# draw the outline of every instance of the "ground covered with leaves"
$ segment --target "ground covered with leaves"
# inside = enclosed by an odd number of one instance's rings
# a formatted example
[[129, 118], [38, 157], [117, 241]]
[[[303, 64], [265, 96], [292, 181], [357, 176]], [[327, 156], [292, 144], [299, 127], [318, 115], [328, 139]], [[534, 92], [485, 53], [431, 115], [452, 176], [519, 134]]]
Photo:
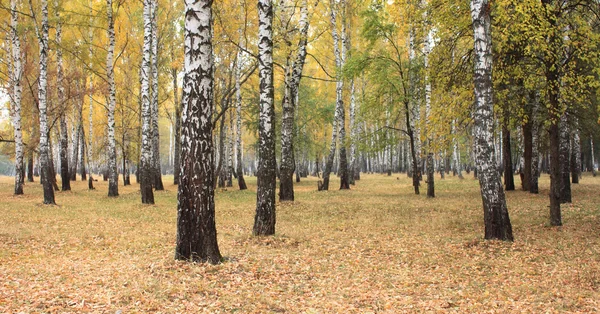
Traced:
[[255, 205], [255, 178], [247, 178], [250, 189], [245, 192], [232, 188], [217, 191], [216, 204], [219, 244], [226, 261], [217, 267], [173, 260], [176, 234], [176, 186], [167, 184], [166, 191], [156, 193], [156, 206], [141, 206], [138, 186], [120, 187], [120, 198], [107, 198], [107, 182], [96, 182], [97, 191], [88, 191], [86, 182], [73, 183], [73, 192], [57, 192], [57, 206], [42, 205], [42, 191], [39, 183], [27, 183], [24, 196], [12, 196], [12, 178], [0, 176], [0, 312], [211, 312], [367, 313], [372, 312], [599, 312], [600, 305], [600, 177], [584, 176], [579, 185], [573, 185], [573, 204], [563, 206], [563, 227], [549, 227], [548, 222], [548, 177], [542, 176], [539, 196], [517, 191], [506, 194], [515, 237], [514, 244], [483, 240], [483, 215], [477, 180], [436, 177], [436, 199], [428, 199], [423, 195], [415, 196], [406, 175], [364, 175], [350, 191], [316, 192], [316, 178], [303, 179], [296, 187], [296, 202], [277, 204], [277, 233], [274, 237], [256, 238], [251, 236]]

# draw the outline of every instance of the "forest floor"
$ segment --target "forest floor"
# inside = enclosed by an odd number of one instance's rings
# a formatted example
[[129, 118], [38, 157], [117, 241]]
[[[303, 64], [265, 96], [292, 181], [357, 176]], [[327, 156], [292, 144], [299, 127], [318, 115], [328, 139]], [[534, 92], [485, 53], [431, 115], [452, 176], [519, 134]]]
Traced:
[[73, 182], [73, 192], [56, 192], [57, 206], [41, 205], [42, 191], [39, 183], [26, 183], [24, 196], [12, 196], [12, 178], [0, 177], [0, 313], [71, 312], [209, 312], [274, 313], [462, 312], [600, 312], [600, 178], [585, 174], [579, 185], [573, 185], [573, 204], [563, 205], [563, 227], [550, 227], [548, 223], [548, 176], [541, 177], [539, 196], [517, 191], [507, 193], [509, 210], [515, 237], [515, 243], [483, 241], [483, 213], [478, 184], [470, 175], [464, 181], [451, 176], [442, 181], [436, 175], [436, 199], [414, 195], [406, 174], [389, 176], [366, 175], [349, 191], [316, 192], [316, 178], [309, 178], [296, 185], [296, 203], [277, 204], [277, 233], [274, 237], [256, 238], [251, 236], [255, 206], [255, 178], [247, 178], [250, 190], [218, 190], [216, 197], [217, 226], [220, 250], [227, 261], [217, 266], [180, 262], [173, 260], [176, 234], [176, 186], [171, 185], [172, 177], [165, 177], [166, 191], [155, 193], [157, 203], [153, 206], [141, 206], [138, 186], [119, 187], [119, 198], [107, 198], [107, 182], [95, 182], [96, 191], [88, 191], [86, 182]]

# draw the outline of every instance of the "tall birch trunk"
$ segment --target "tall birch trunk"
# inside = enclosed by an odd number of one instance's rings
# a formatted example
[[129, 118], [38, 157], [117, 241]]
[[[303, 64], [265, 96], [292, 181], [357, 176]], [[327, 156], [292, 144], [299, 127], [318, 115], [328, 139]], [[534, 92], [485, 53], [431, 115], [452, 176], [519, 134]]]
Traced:
[[[62, 23], [60, 17], [60, 8], [57, 0], [54, 1], [55, 6], [56, 26], [56, 45], [57, 79], [57, 98], [59, 106], [66, 106], [64, 93], [65, 91], [63, 84], [64, 75], [63, 70], [62, 39]], [[60, 154], [61, 186], [62, 191], [67, 191], [71, 190], [70, 182], [68, 158], [68, 137], [67, 126], [66, 111], [64, 107], [60, 114]]]
[[181, 172], [178, 193], [177, 240], [175, 259], [205, 262], [216, 264], [220, 263], [222, 259], [217, 242], [217, 235], [215, 219], [213, 156], [212, 122], [213, 106], [213, 94], [212, 15], [212, 0], [186, 0], [185, 33], [185, 74], [183, 86], [183, 97]]
[[300, 38], [295, 58], [290, 54], [288, 57], [285, 79], [285, 90], [282, 105], [283, 112], [281, 134], [281, 144], [282, 146], [280, 172], [280, 201], [294, 201], [293, 179], [296, 163], [294, 153], [294, 120], [297, 103], [299, 86], [307, 53], [306, 47], [307, 43], [309, 24], [308, 15], [307, 0], [302, 0], [301, 15], [299, 24], [300, 30]]
[[160, 153], [160, 138], [158, 122], [159, 114], [158, 100], [159, 102], [158, 65], [159, 61], [158, 54], [158, 31], [157, 20], [158, 4], [157, 0], [152, 0], [151, 21], [152, 39], [151, 50], [152, 48], [151, 58], [152, 86], [151, 90], [152, 94], [151, 98], [152, 122], [152, 147], [153, 151], [152, 156], [153, 160], [154, 180], [154, 186], [156, 190], [164, 190], [164, 186], [162, 180], [161, 162]]
[[[241, 82], [241, 73], [243, 64], [242, 61], [242, 49], [239, 49], [237, 55], [237, 62], [235, 71], [236, 105], [236, 158], [237, 160], [236, 165], [236, 169], [238, 184], [240, 190], [246, 190], [247, 186], [245, 182], [243, 171], [242, 146], [242, 105]], [[242, 41], [242, 31], [240, 27], [238, 35], [240, 39], [240, 45]]]
[[471, 0], [471, 12], [474, 34], [474, 87], [475, 109], [474, 116], [477, 166], [478, 170], [478, 175], [484, 210], [485, 234], [485, 239], [497, 239], [511, 241], [513, 240], [512, 228], [506, 204], [505, 196], [496, 166], [493, 143], [493, 109], [492, 60], [491, 20], [488, 0]]
[[413, 165], [413, 175], [417, 176], [418, 180], [420, 181], [422, 177], [421, 156], [422, 147], [421, 138], [421, 128], [420, 107], [419, 102], [416, 96], [418, 95], [417, 90], [418, 79], [416, 71], [415, 32], [413, 27], [409, 32], [409, 97], [410, 107], [412, 118], [409, 119], [413, 135], [413, 148], [416, 160], [415, 165]]
[[354, 185], [356, 180], [360, 177], [359, 172], [360, 172], [360, 168], [358, 164], [358, 152], [357, 147], [358, 127], [356, 121], [356, 115], [357, 107], [355, 95], [355, 83], [353, 79], [350, 84], [350, 95], [349, 118], [350, 118], [349, 125], [351, 141], [350, 148], [349, 178], [349, 182]]
[[48, 32], [49, 27], [48, 20], [48, 7], [47, 0], [41, 0], [42, 21], [41, 28], [38, 33], [39, 47], [39, 83], [38, 87], [39, 117], [40, 140], [39, 141], [39, 155], [43, 188], [44, 192], [44, 204], [55, 204], [55, 197], [51, 177], [52, 170], [51, 167], [52, 163], [50, 159], [48, 131], [47, 100], [47, 76], [48, 42]]
[[233, 163], [234, 147], [234, 127], [233, 112], [231, 109], [229, 112], [229, 126], [227, 136], [227, 152], [228, 150], [227, 159], [227, 182], [226, 187], [232, 187], [233, 185], [234, 167]]
[[571, 165], [572, 183], [578, 185], [581, 174], [582, 163], [581, 160], [581, 144], [578, 118], [575, 116], [572, 117], [573, 123], [573, 127], [571, 131], [572, 142], [571, 151]]
[[[93, 181], [94, 180], [92, 175], [93, 171], [93, 146], [94, 142], [93, 121], [94, 112], [93, 99], [93, 77], [90, 72], [89, 79], [89, 88], [88, 92], [89, 104], [88, 120], [89, 126], [88, 132], [87, 155], [87, 167], [89, 171], [88, 182], [88, 190], [94, 190]], [[89, 62], [89, 66], [91, 70], [93, 64], [92, 60], [93, 54], [93, 32], [90, 27], [89, 36], [89, 40], [90, 44], [88, 52]], [[90, 11], [90, 18], [89, 22], [90, 26], [93, 25], [93, 14], [92, 0], [89, 1]]]
[[[152, 29], [151, 13], [152, 11], [152, 0], [144, 0], [144, 10], [143, 14], [144, 22], [144, 37], [141, 72], [141, 106], [142, 104], [141, 113], [142, 118], [141, 137], [142, 145], [141, 149], [140, 170], [140, 180], [141, 198], [143, 204], [154, 204], [154, 197], [152, 187], [154, 183], [154, 177], [152, 159], [152, 117], [150, 87], [150, 76]], [[186, 7], [189, 5], [186, 1]]]
[[24, 177], [23, 164], [24, 148], [21, 123], [21, 108], [22, 92], [21, 81], [23, 69], [22, 65], [20, 39], [18, 32], [18, 23], [17, 0], [10, 0], [11, 12], [10, 36], [11, 44], [11, 57], [12, 59], [11, 88], [12, 122], [13, 122], [15, 146], [15, 178], [14, 195], [21, 195], [24, 193], [23, 188]]
[[260, 103], [259, 136], [257, 185], [257, 201], [256, 212], [253, 230], [253, 234], [258, 236], [271, 235], [275, 233], [276, 216], [275, 207], [276, 179], [275, 137], [274, 130], [275, 117], [274, 102], [273, 71], [273, 34], [272, 30], [273, 12], [272, 0], [258, 0], [258, 17], [259, 21], [258, 42], [259, 76], [260, 82]]
[[[433, 42], [431, 33], [427, 32], [424, 42], [424, 47], [423, 51], [425, 71], [425, 131], [427, 138], [426, 146], [427, 152], [427, 197], [431, 198], [435, 197], [435, 176], [434, 161], [432, 145], [433, 137], [431, 129], [431, 92], [432, 86], [429, 77], [429, 56]], [[427, 20], [427, 14], [425, 14], [425, 20]]]
[[108, 35], [109, 43], [107, 57], [107, 75], [109, 91], [108, 104], [108, 164], [109, 180], [108, 197], [114, 197], [118, 196], [118, 180], [117, 159], [115, 135], [115, 117], [116, 95], [114, 75], [114, 59], [115, 38], [113, 14], [112, 0], [107, 0]]
[[181, 110], [182, 106], [181, 101], [178, 95], [177, 73], [177, 69], [172, 69], [172, 73], [174, 89], [175, 118], [174, 137], [174, 147], [173, 168], [174, 184], [177, 185], [179, 184], [180, 170], [181, 137]]

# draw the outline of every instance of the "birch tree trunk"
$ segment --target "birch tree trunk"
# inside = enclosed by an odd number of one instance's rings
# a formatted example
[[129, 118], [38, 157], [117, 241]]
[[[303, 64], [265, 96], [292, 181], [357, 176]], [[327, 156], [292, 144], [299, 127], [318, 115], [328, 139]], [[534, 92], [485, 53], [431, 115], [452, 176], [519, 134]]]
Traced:
[[21, 123], [21, 106], [22, 92], [21, 81], [23, 69], [22, 65], [20, 40], [18, 32], [18, 23], [17, 0], [10, 0], [11, 12], [10, 36], [11, 44], [11, 56], [12, 60], [11, 87], [12, 123], [13, 122], [15, 146], [15, 180], [14, 195], [20, 195], [24, 194], [23, 187], [24, 177], [23, 164], [24, 148]]
[[234, 169], [233, 162], [234, 146], [233, 142], [234, 134], [233, 116], [233, 112], [231, 109], [229, 112], [229, 126], [227, 136], [227, 152], [228, 150], [227, 159], [227, 182], [226, 187], [233, 187], [233, 175]]
[[294, 201], [293, 176], [295, 170], [296, 164], [294, 153], [294, 120], [300, 82], [307, 53], [306, 47], [307, 43], [309, 24], [308, 15], [307, 0], [302, 0], [301, 17], [299, 22], [300, 34], [300, 38], [295, 58], [289, 55], [285, 78], [285, 90], [282, 105], [283, 112], [281, 134], [281, 143], [282, 147], [280, 171], [280, 201]]
[[212, 127], [213, 101], [214, 94], [213, 87], [212, 21], [212, 0], [185, 0], [185, 73], [183, 89], [181, 173], [178, 192], [177, 241], [175, 259], [205, 262], [216, 264], [220, 263], [222, 259], [217, 242], [217, 234], [215, 220], [213, 153]]
[[[426, 147], [427, 151], [427, 197], [431, 198], [435, 197], [435, 185], [434, 181], [435, 175], [432, 144], [433, 138], [431, 128], [431, 83], [429, 79], [429, 58], [432, 42], [432, 35], [428, 32], [424, 41], [424, 47], [423, 52], [424, 56], [425, 76], [425, 131], [427, 138], [427, 143]], [[425, 20], [428, 20], [427, 14], [425, 14]]]
[[[236, 169], [238, 184], [240, 190], [246, 190], [247, 186], [245, 182], [243, 171], [242, 146], [242, 105], [241, 82], [241, 73], [243, 64], [242, 61], [242, 49], [240, 48], [237, 54], [237, 61], [235, 72], [236, 104], [236, 158], [237, 160], [236, 165]], [[242, 31], [240, 27], [239, 31], [240, 45], [242, 41]]]
[[275, 233], [276, 215], [275, 209], [276, 175], [275, 141], [274, 126], [275, 121], [273, 75], [273, 34], [272, 30], [273, 12], [272, 0], [258, 0], [258, 14], [259, 24], [258, 39], [260, 94], [259, 142], [258, 154], [257, 193], [257, 201], [256, 212], [253, 230], [253, 234], [257, 236], [273, 235]]
[[[144, 10], [143, 14], [144, 24], [144, 39], [142, 56], [141, 77], [141, 92], [142, 104], [141, 113], [142, 117], [141, 138], [142, 143], [140, 163], [140, 180], [141, 198], [143, 204], [154, 204], [154, 197], [152, 187], [154, 183], [154, 177], [152, 159], [152, 117], [150, 87], [150, 74], [152, 30], [151, 11], [152, 13], [152, 0], [144, 0]], [[186, 7], [189, 5], [186, 1]]]
[[[72, 150], [71, 161], [69, 164], [70, 168], [69, 173], [71, 181], [76, 181], [77, 170], [77, 166], [79, 161], [80, 143], [80, 134], [81, 128], [78, 121], [73, 130], [72, 139]], [[79, 121], [79, 115], [75, 111], [76, 116], [73, 118]], [[75, 110], [79, 110], [77, 107]]]
[[512, 229], [506, 204], [505, 196], [494, 159], [493, 134], [493, 111], [492, 58], [491, 20], [488, 0], [471, 0], [471, 12], [474, 34], [474, 82], [475, 110], [474, 115], [477, 168], [484, 210], [485, 234], [485, 239], [496, 239], [513, 241]]
[[[69, 173], [68, 156], [68, 138], [66, 114], [67, 113], [64, 107], [60, 114], [60, 154], [61, 185], [61, 191], [67, 191], [71, 190]], [[58, 1], [54, 0], [55, 7], [56, 23], [56, 45], [57, 79], [57, 98], [59, 106], [66, 106], [65, 102], [63, 81], [64, 77], [63, 70], [62, 41], [62, 23], [60, 17], [60, 10]]]
[[[80, 136], [80, 155], [79, 153], [80, 161], [79, 160], [80, 167], [80, 171], [81, 181], [86, 181], [87, 177], [86, 166], [85, 158], [86, 150], [86, 145], [85, 134], [83, 126], [83, 116], [79, 116], [81, 117], [80, 129], [81, 127]], [[83, 107], [83, 98], [82, 101], [81, 107]]]
[[349, 119], [350, 117], [349, 125], [351, 141], [350, 148], [349, 180], [350, 184], [354, 185], [357, 178], [361, 178], [359, 174], [360, 170], [357, 159], [358, 155], [357, 146], [358, 128], [356, 122], [356, 114], [357, 108], [355, 96], [355, 83], [353, 79], [350, 84], [351, 86], [350, 96]]
[[153, 160], [154, 180], [154, 186], [156, 190], [160, 191], [164, 190], [164, 186], [162, 180], [161, 162], [160, 153], [160, 138], [158, 122], [159, 117], [159, 113], [158, 100], [159, 102], [158, 67], [159, 60], [158, 53], [158, 31], [157, 22], [158, 4], [157, 0], [152, 0], [151, 23], [152, 21], [152, 51], [151, 56], [152, 86], [151, 90], [152, 94], [151, 98], [152, 104], [151, 111], [152, 109], [152, 145], [153, 151], [152, 156]]
[[174, 184], [177, 185], [179, 184], [180, 170], [181, 169], [180, 164], [181, 142], [181, 112], [182, 104], [177, 94], [177, 70], [172, 68], [172, 74], [174, 87], [175, 107], [175, 120], [174, 153], [173, 170], [174, 180]]
[[115, 117], [116, 95], [114, 76], [114, 64], [113, 60], [114, 56], [115, 40], [114, 24], [113, 15], [112, 0], [107, 0], [108, 35], [109, 43], [107, 57], [107, 76], [109, 88], [108, 107], [108, 164], [109, 180], [108, 197], [114, 197], [118, 196], [118, 182], [117, 159], [115, 135]]
[[[421, 141], [420, 116], [420, 107], [416, 97], [417, 93], [417, 74], [415, 69], [416, 65], [415, 38], [415, 31], [412, 27], [409, 32], [409, 89], [410, 115], [412, 115], [412, 119], [409, 119], [413, 135], [411, 148], [414, 152], [416, 161], [413, 166], [413, 175], [416, 176], [419, 182], [422, 178], [421, 155], [422, 145]], [[414, 188], [418, 190], [418, 187]], [[417, 191], [415, 191], [418, 195]]]
[[[88, 89], [89, 105], [88, 119], [89, 127], [88, 133], [87, 154], [87, 167], [89, 171], [88, 182], [88, 190], [94, 190], [93, 181], [94, 180], [92, 175], [93, 171], [93, 145], [94, 141], [93, 122], [94, 111], [93, 100], [93, 76], [90, 72], [89, 79], [89, 91]], [[93, 32], [90, 27], [89, 36], [89, 40], [90, 44], [88, 52], [89, 62], [89, 66], [91, 70], [93, 64], [92, 60], [93, 54]], [[89, 1], [90, 13], [90, 18], [89, 22], [90, 26], [93, 25], [93, 13], [92, 0]]]
[[459, 179], [464, 179], [462, 172], [460, 160], [460, 152], [458, 148], [458, 135], [456, 132], [456, 119], [452, 120], [452, 134], [454, 135], [452, 139], [452, 159], [454, 159], [454, 170], [458, 176]]
[[578, 184], [581, 173], [582, 164], [581, 159], [581, 146], [579, 126], [579, 122], [577, 117], [573, 115], [572, 121], [573, 119], [573, 127], [571, 131], [572, 142], [571, 151], [571, 164], [572, 184]]
[[[346, 62], [347, 52], [349, 48], [349, 36], [347, 30], [347, 7], [346, 0], [341, 0], [340, 2], [342, 14], [341, 47], [341, 53], [338, 49], [339, 58], [336, 56], [336, 79], [338, 82], [336, 85], [336, 104], [338, 107], [339, 112], [338, 116], [339, 120], [339, 137], [340, 141], [339, 158], [339, 166], [338, 175], [340, 178], [340, 190], [346, 189], [350, 189], [348, 174], [348, 163], [346, 149], [346, 145], [345, 108], [343, 98], [343, 94], [344, 80], [342, 74], [342, 70]], [[332, 21], [335, 22], [335, 17]]]
[[39, 116], [40, 133], [39, 150], [39, 155], [43, 188], [44, 192], [44, 204], [55, 204], [55, 197], [51, 177], [52, 170], [51, 167], [51, 162], [49, 154], [49, 150], [47, 104], [47, 70], [48, 48], [48, 7], [47, 0], [41, 0], [42, 21], [41, 25], [41, 29], [38, 33], [39, 47], [39, 77], [38, 94]]

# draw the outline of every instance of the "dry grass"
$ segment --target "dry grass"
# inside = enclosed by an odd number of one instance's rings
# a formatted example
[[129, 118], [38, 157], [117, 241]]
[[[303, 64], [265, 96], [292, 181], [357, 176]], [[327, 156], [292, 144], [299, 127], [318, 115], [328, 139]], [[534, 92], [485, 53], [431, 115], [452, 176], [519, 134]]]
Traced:
[[254, 214], [255, 178], [249, 178], [250, 191], [229, 190], [217, 192], [217, 222], [220, 248], [227, 261], [218, 267], [173, 261], [176, 214], [176, 187], [168, 184], [165, 192], [156, 193], [157, 205], [141, 206], [137, 186], [120, 189], [121, 196], [115, 200], [106, 197], [107, 183], [96, 182], [97, 191], [87, 192], [85, 182], [76, 182], [72, 192], [57, 193], [58, 206], [41, 206], [41, 189], [38, 183], [25, 185], [26, 196], [12, 196], [12, 178], [0, 177], [0, 312], [180, 312], [288, 312], [317, 313], [412, 312], [600, 312], [600, 178], [584, 177], [582, 183], [573, 187], [574, 203], [563, 207], [564, 227], [548, 227], [548, 177], [542, 177], [540, 196], [518, 191], [507, 193], [516, 241], [512, 244], [482, 241], [482, 211], [477, 182], [470, 178], [437, 180], [437, 199], [412, 195], [410, 182], [405, 175], [386, 176], [368, 175], [350, 191], [316, 192], [315, 178], [309, 179], [296, 186], [297, 201], [293, 204], [278, 204], [277, 236], [267, 238], [250, 237]]

